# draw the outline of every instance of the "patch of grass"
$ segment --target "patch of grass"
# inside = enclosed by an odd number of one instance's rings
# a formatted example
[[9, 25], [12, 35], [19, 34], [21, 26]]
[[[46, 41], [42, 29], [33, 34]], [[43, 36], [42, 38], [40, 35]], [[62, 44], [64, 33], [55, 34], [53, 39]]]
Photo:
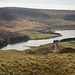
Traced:
[[36, 53], [46, 55], [50, 53], [52, 53], [52, 52], [49, 48], [45, 47], [41, 48], [38, 48], [36, 51]]
[[27, 35], [31, 38], [29, 39], [41, 39], [46, 38], [50, 38], [55, 37], [60, 35], [53, 34], [49, 32], [51, 31], [46, 29], [44, 31], [44, 27], [41, 32], [40, 29], [41, 28], [36, 28], [38, 29], [30, 30], [23, 30], [18, 32], [18, 33]]
[[14, 60], [14, 63], [18, 63], [19, 61], [18, 60]]
[[25, 53], [30, 54], [36, 54], [35, 51], [31, 50], [26, 50]]
[[[71, 54], [72, 53], [67, 54], [69, 53], [65, 54], [55, 54], [51, 53], [51, 52], [48, 48], [44, 48], [45, 47], [41, 48], [38, 48], [33, 50], [32, 48], [32, 51], [36, 53], [37, 54], [35, 54], [31, 52], [33, 54], [28, 54], [24, 51], [19, 52], [19, 51], [14, 50], [0, 51], [0, 60], [3, 59], [3, 62], [0, 62], [0, 74], [12, 74], [10, 75], [14, 74], [13, 75], [17, 74], [18, 75], [18, 74], [21, 75], [26, 74], [24, 75], [29, 75], [33, 74], [38, 75], [72, 75], [70, 74], [75, 73], [74, 67], [75, 59], [74, 61], [75, 57], [75, 53]], [[8, 62], [9, 61], [11, 62]]]
[[75, 41], [70, 41], [71, 43], [75, 43]]
[[42, 48], [38, 48], [34, 50], [29, 49], [31, 50], [29, 50], [24, 51], [28, 54], [39, 54], [46, 55], [50, 53], [53, 53], [49, 48], [45, 47], [40, 47]]
[[69, 42], [60, 42], [59, 44], [65, 47], [70, 47], [75, 49], [75, 42], [74, 44], [75, 41], [71, 41]]

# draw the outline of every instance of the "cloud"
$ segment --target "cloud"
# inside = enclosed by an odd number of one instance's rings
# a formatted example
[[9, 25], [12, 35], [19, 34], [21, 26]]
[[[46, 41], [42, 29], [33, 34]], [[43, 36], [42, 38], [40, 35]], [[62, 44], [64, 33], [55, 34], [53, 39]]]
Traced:
[[[65, 2], [65, 0], [63, 0], [63, 2], [61, 2], [61, 0], [56, 0], [57, 2], [54, 2], [55, 0], [14, 0], [14, 1], [13, 0], [5, 0], [3, 1], [3, 0], [0, 0], [0, 7], [25, 7], [25, 8], [39, 8], [39, 9], [65, 9], [67, 10], [70, 9], [70, 10], [75, 10], [75, 5], [72, 2], [70, 3], [70, 0], [68, 0], [68, 2]], [[66, 1], [67, 1], [67, 0]]]

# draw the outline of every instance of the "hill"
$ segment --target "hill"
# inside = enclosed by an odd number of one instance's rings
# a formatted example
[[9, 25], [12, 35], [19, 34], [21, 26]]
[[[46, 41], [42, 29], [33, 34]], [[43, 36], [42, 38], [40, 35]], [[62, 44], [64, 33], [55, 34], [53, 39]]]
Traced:
[[[65, 50], [66, 48], [62, 50], [58, 51], [60, 50], [51, 50], [47, 48], [43, 47], [41, 48], [35, 49], [24, 51], [9, 50], [5, 50], [5, 51], [0, 50], [0, 74], [5, 75], [5, 74], [8, 75], [6, 74], [12, 75], [16, 75], [14, 74], [19, 75], [75, 75], [75, 53], [70, 53], [71, 50], [75, 50], [75, 49], [73, 49], [69, 48], [69, 52], [64, 52], [68, 50]], [[34, 50], [33, 51], [33, 52], [30, 51]]]
[[31, 29], [35, 27], [48, 27], [53, 28], [68, 29], [75, 29], [75, 11], [73, 10], [74, 11], [70, 10], [53, 10], [39, 9], [34, 9], [22, 8], [18, 8], [9, 7], [5, 8], [0, 8], [0, 29], [3, 29], [8, 30], [12, 32], [25, 29]]

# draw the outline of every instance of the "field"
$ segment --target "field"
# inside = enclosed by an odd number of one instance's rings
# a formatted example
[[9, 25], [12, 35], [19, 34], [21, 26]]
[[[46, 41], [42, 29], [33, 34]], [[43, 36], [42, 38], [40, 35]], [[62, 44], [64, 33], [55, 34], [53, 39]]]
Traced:
[[[0, 74], [6, 74], [15, 75], [13, 74], [21, 75], [25, 74], [26, 75], [74, 75], [75, 73], [75, 53], [69, 53], [57, 54], [55, 53], [59, 50], [55, 51], [53, 51], [45, 47], [43, 48], [39, 48], [37, 52], [37, 50], [32, 50], [34, 51], [35, 51], [35, 54], [31, 52], [31, 50], [25, 51], [8, 50], [4, 51], [0, 51]], [[47, 54], [44, 53], [46, 52]]]
[[75, 41], [71, 41], [67, 42], [64, 42], [58, 43], [64, 47], [68, 47], [73, 48], [75, 49]]
[[[60, 50], [61, 49], [57, 50], [53, 50], [53, 44], [46, 44], [48, 45], [44, 45], [37, 47], [32, 47], [31, 49], [22, 51], [12, 50], [0, 50], [0, 74], [4, 74], [15, 75], [13, 74], [20, 75], [24, 75], [22, 74], [27, 75], [75, 75], [75, 49], [69, 48], [64, 48]], [[71, 43], [75, 43], [75, 41], [70, 41]], [[65, 45], [66, 45], [66, 41], [65, 44], [63, 43]], [[67, 45], [69, 45], [68, 43]], [[72, 45], [71, 47], [73, 47]]]
[[58, 35], [50, 34], [44, 34], [37, 32], [31, 31], [33, 32], [25, 31], [19, 33], [27, 35], [31, 38], [29, 39], [40, 39], [49, 38], [56, 37]]
[[34, 29], [28, 30], [24, 30], [18, 31], [19, 34], [23, 34], [29, 36], [31, 40], [32, 39], [42, 39], [55, 37], [60, 36], [60, 34], [54, 34], [53, 30], [52, 32], [51, 29], [45, 28], [36, 28]]

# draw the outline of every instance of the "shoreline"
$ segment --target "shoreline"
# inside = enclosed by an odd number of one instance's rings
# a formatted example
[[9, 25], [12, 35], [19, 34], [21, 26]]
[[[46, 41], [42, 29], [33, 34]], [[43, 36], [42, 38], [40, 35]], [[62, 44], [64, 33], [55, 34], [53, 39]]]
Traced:
[[[38, 46], [23, 46], [25, 47], [36, 48], [44, 47], [48, 46], [49, 48], [53, 50], [53, 45], [54, 47], [53, 43], [49, 43], [47, 44], [46, 44]], [[7, 46], [9, 44], [4, 45]], [[71, 39], [73, 38], [69, 38]], [[73, 40], [69, 40], [71, 41]], [[21, 43], [20, 41], [19, 43]], [[68, 39], [68, 38], [67, 37], [67, 39]], [[75, 41], [75, 38], [74, 39]], [[62, 38], [62, 40], [63, 40], [63, 39]], [[59, 43], [59, 42], [58, 41], [58, 43]], [[16, 43], [15, 42], [15, 44], [16, 44]], [[2, 48], [3, 48], [3, 47], [2, 46]], [[1, 48], [0, 47], [0, 49], [1, 49]]]
[[37, 40], [48, 39], [54, 38], [62, 36], [63, 35], [58, 35], [60, 36], [55, 36], [46, 38], [42, 38], [30, 39], [28, 40]]
[[4, 41], [0, 42], [0, 49], [8, 45], [9, 44], [14, 44], [19, 43], [24, 41], [28, 41], [29, 39], [29, 37], [25, 36], [20, 36], [22, 37], [18, 36], [20, 37], [13, 37], [9, 39], [5, 39]]
[[[26, 42], [30, 40], [36, 40], [34, 41], [38, 40], [36, 41], [40, 40], [49, 39], [59, 37], [64, 36], [60, 34], [60, 35], [53, 36], [53, 37], [42, 38], [30, 39], [32, 38], [27, 39], [23, 38], [25, 39], [15, 39], [15, 40], [10, 42], [10, 41], [5, 42], [4, 45], [2, 45], [0, 49], [8, 45], [9, 44], [13, 45], [14, 44], [21, 43], [26, 41]], [[67, 37], [67, 39], [68, 39], [68, 38]], [[63, 39], [62, 38], [62, 40], [63, 40]], [[52, 43], [53, 43], [53, 42], [52, 41]], [[46, 44], [45, 43], [45, 45], [46, 45]], [[41, 46], [41, 45], [40, 44], [40, 46]], [[33, 47], [34, 47], [34, 46], [33, 45]]]
[[12, 42], [12, 43], [7, 42], [6, 45], [1, 46], [0, 49], [8, 45], [9, 44], [13, 44], [11, 45], [23, 42], [26, 42], [30, 40], [38, 40], [49, 39], [58, 37], [62, 36], [61, 34], [60, 36], [56, 36], [49, 38], [51, 37], [46, 38], [42, 38], [36, 39], [30, 39], [26, 40], [18, 41], [15, 43]]

